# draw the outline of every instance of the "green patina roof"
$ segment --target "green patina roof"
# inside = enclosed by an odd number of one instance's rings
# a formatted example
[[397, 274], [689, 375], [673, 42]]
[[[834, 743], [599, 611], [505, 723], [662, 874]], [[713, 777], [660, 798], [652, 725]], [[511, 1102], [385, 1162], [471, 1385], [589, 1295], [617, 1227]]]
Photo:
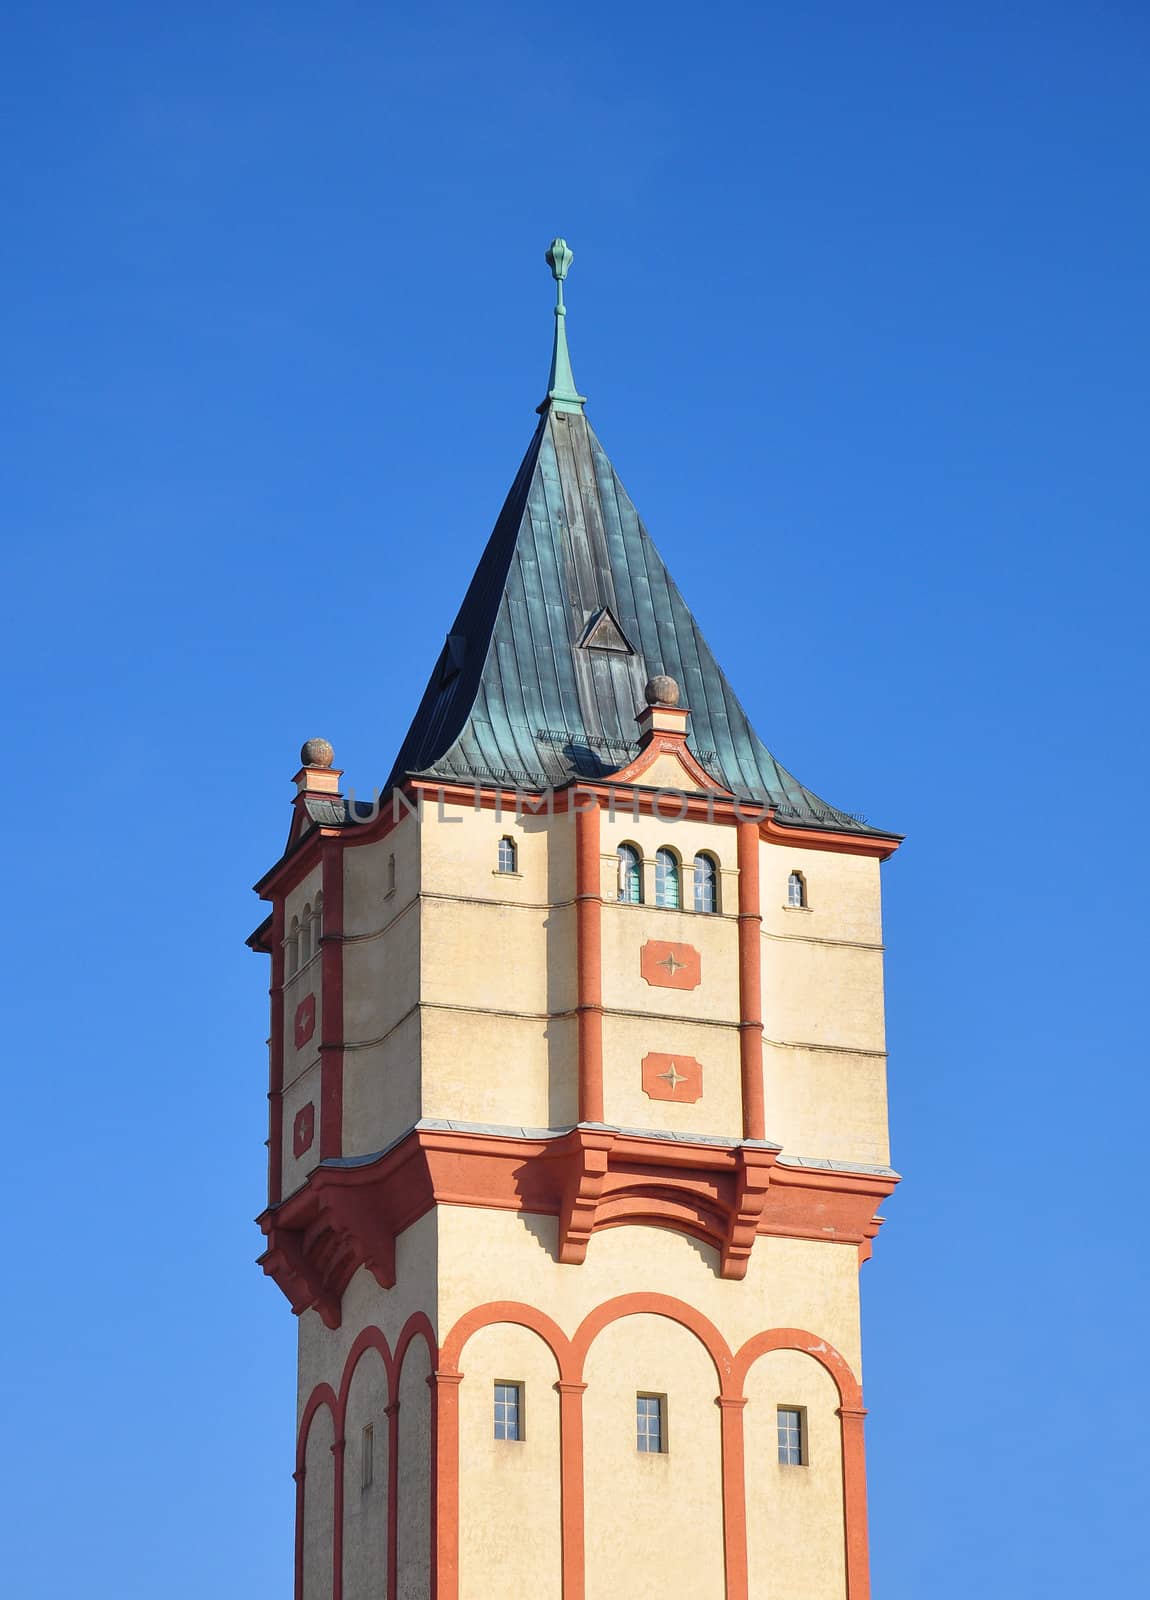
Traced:
[[[557, 308], [555, 357], [541, 419], [445, 644], [389, 780], [394, 784], [409, 775], [546, 788], [580, 777], [601, 778], [625, 765], [638, 750], [636, 719], [649, 677], [664, 673], [676, 678], [690, 712], [689, 745], [702, 765], [738, 797], [776, 806], [779, 822], [890, 836], [822, 801], [781, 766], [757, 736], [586, 417], [571, 378], [562, 313]], [[570, 261], [565, 243], [558, 239], [548, 253], [560, 290]]]

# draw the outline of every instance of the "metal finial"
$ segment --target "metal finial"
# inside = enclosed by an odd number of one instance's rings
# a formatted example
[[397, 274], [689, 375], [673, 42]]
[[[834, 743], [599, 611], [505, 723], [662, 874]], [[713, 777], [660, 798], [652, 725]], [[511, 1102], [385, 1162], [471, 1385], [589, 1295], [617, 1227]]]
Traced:
[[573, 376], [567, 343], [565, 325], [566, 310], [563, 298], [563, 283], [573, 261], [573, 253], [563, 238], [555, 238], [545, 254], [557, 286], [555, 338], [546, 404], [556, 411], [581, 414], [585, 398], [578, 393]]
[[[563, 238], [555, 238], [546, 252], [545, 258], [551, 267], [553, 277], [560, 285], [566, 277], [573, 260], [573, 253]], [[560, 286], [559, 293], [560, 302], [562, 298], [562, 290]]]

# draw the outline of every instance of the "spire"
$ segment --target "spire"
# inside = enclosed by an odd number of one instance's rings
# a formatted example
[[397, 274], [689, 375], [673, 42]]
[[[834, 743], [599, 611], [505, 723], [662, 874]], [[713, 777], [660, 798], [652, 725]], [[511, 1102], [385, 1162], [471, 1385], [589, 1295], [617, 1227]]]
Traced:
[[573, 375], [567, 343], [565, 324], [566, 310], [563, 297], [563, 284], [573, 260], [573, 253], [563, 238], [555, 238], [548, 249], [545, 258], [550, 266], [557, 286], [557, 300], [555, 310], [555, 336], [547, 398], [539, 409], [544, 412], [549, 404], [552, 411], [570, 413], [582, 413], [585, 398], [577, 392]]

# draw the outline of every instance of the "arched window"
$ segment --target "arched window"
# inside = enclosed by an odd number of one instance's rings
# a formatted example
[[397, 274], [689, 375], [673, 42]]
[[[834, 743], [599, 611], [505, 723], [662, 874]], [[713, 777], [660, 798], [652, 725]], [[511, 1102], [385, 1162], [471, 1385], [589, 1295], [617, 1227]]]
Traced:
[[676, 909], [681, 907], [681, 889], [679, 860], [674, 851], [665, 847], [659, 849], [656, 854], [656, 905]]
[[304, 967], [310, 959], [311, 953], [312, 921], [312, 911], [310, 902], [304, 906], [300, 922], [300, 935], [299, 964], [300, 968]]
[[296, 972], [299, 962], [299, 939], [300, 927], [298, 917], [293, 917], [288, 936], [285, 942], [285, 958], [286, 976], [290, 978]]
[[618, 847], [619, 879], [619, 900], [625, 903], [638, 904], [642, 902], [642, 883], [641, 860], [638, 850], [633, 845], [623, 844]]
[[319, 949], [321, 943], [323, 928], [323, 896], [321, 891], [317, 896], [312, 915], [310, 942], [310, 951], [313, 956]]
[[515, 843], [510, 837], [504, 836], [499, 840], [498, 849], [498, 863], [497, 870], [501, 873], [517, 873], [517, 847]]
[[696, 912], [713, 913], [718, 910], [718, 873], [716, 861], [710, 854], [700, 853], [694, 857], [693, 872], [694, 908]]
[[791, 908], [804, 908], [807, 904], [805, 879], [802, 873], [793, 870], [788, 877], [787, 905]]

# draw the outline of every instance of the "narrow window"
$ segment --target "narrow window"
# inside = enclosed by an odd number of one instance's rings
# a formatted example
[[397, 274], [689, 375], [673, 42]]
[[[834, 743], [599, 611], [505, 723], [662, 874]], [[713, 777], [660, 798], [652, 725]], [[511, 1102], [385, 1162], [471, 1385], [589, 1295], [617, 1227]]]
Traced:
[[496, 1381], [494, 1387], [494, 1437], [498, 1440], [523, 1440], [523, 1385], [517, 1382]]
[[666, 848], [660, 848], [656, 854], [656, 905], [676, 909], [681, 905], [679, 861], [674, 852]]
[[806, 906], [806, 887], [805, 880], [802, 874], [796, 871], [790, 874], [788, 880], [788, 907], [795, 908], [802, 908]]
[[708, 854], [703, 853], [695, 856], [693, 866], [694, 908], [696, 912], [713, 913], [718, 910], [718, 875], [715, 859]]
[[799, 1466], [806, 1464], [806, 1457], [804, 1433], [804, 1414], [800, 1408], [780, 1407], [777, 1412], [778, 1458], [780, 1464]]
[[642, 888], [641, 863], [638, 851], [628, 843], [618, 847], [619, 877], [619, 901], [626, 903], [637, 904], [642, 902]]
[[390, 894], [394, 892], [396, 887], [396, 863], [395, 854], [391, 853], [388, 858], [387, 869], [387, 893]]
[[361, 1453], [361, 1487], [365, 1490], [371, 1487], [374, 1480], [374, 1429], [372, 1424], [366, 1424], [362, 1430]]
[[636, 1398], [636, 1435], [637, 1449], [642, 1453], [663, 1453], [665, 1449], [665, 1396], [639, 1393]]
[[511, 838], [505, 836], [499, 840], [498, 849], [498, 873], [517, 873], [517, 846]]
[[323, 927], [323, 900], [322, 891], [317, 896], [312, 915], [312, 928], [310, 942], [310, 950], [313, 955], [320, 949]]
[[289, 978], [296, 972], [299, 962], [299, 919], [293, 916], [290, 932], [286, 942], [286, 974]]
[[312, 917], [311, 906], [308, 902], [304, 907], [300, 923], [299, 958], [299, 967], [304, 967], [311, 957]]

